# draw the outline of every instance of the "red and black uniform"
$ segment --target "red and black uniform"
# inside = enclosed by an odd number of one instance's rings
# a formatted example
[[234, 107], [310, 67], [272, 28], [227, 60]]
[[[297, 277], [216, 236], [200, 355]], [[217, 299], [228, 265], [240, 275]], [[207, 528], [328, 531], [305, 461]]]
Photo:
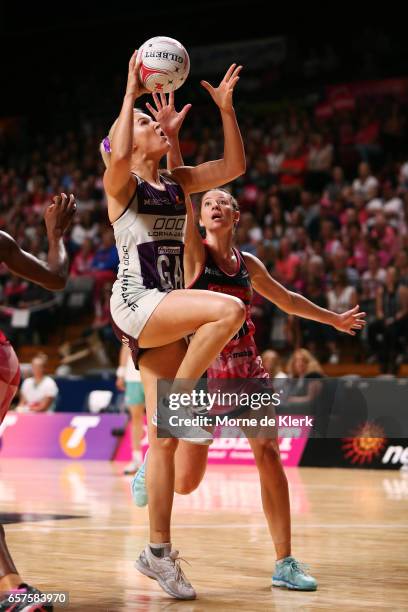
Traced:
[[17, 391], [20, 381], [20, 371], [18, 359], [13, 348], [0, 329], [0, 423], [2, 422], [10, 406], [11, 402]]
[[204, 243], [206, 256], [201, 271], [188, 288], [193, 289], [200, 289], [219, 292], [237, 297], [242, 300], [246, 308], [246, 319], [243, 325], [236, 335], [229, 342], [207, 370], [207, 377], [214, 379], [227, 379], [268, 378], [268, 375], [264, 369], [254, 339], [255, 326], [251, 318], [251, 305], [253, 293], [250, 277], [243, 256], [238, 250], [234, 249], [237, 260], [237, 268], [235, 273], [229, 274], [222, 270], [215, 262], [207, 245]]

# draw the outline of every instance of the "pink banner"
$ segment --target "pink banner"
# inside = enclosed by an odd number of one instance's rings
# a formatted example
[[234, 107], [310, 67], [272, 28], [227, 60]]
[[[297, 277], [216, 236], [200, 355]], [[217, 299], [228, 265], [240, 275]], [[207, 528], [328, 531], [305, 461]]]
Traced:
[[361, 81], [345, 84], [334, 85], [326, 87], [326, 93], [328, 101], [332, 103], [337, 100], [358, 98], [364, 96], [383, 96], [392, 95], [398, 97], [403, 97], [408, 95], [408, 78], [395, 78], [391, 79], [366, 81]]
[[[248, 441], [246, 437], [240, 438], [216, 438], [209, 449], [208, 460], [209, 464], [231, 464], [254, 465], [254, 457]], [[298, 466], [308, 438], [308, 433], [307, 429], [300, 428], [297, 432], [292, 431], [291, 434], [299, 435], [299, 437], [285, 437], [279, 438], [279, 446], [283, 465], [288, 466]], [[115, 460], [122, 461], [130, 461], [131, 457], [131, 431], [130, 423], [128, 427], [115, 456]], [[143, 455], [148, 447], [147, 428], [145, 419], [144, 426], [144, 434], [142, 442]]]
[[9, 411], [0, 427], [0, 458], [43, 458], [109, 460], [113, 457], [119, 441], [117, 434], [126, 427], [127, 416], [123, 414], [96, 414], [80, 413], [34, 414], [20, 414]]

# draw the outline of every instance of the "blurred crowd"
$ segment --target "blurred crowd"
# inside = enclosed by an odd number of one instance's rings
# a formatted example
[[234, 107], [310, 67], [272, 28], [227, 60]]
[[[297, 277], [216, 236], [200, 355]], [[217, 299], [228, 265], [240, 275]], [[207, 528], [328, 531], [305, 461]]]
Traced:
[[[278, 281], [324, 307], [341, 313], [357, 304], [367, 313], [368, 327], [355, 338], [345, 338], [329, 327], [289, 317], [256, 294], [252, 313], [257, 327], [257, 340], [262, 351], [270, 346], [287, 353], [300, 346], [306, 346], [323, 361], [337, 362], [342, 359], [378, 362], [383, 372], [394, 371], [407, 357], [408, 303], [408, 130], [405, 101], [388, 97], [319, 119], [313, 107], [282, 105], [276, 110], [267, 107], [250, 112], [241, 108], [239, 114], [247, 155], [247, 173], [230, 186], [240, 205], [241, 220], [236, 233], [237, 246], [258, 256]], [[96, 326], [109, 327], [109, 295], [119, 261], [108, 221], [102, 183], [103, 165], [99, 156], [99, 144], [113, 121], [113, 115], [106, 125], [99, 120], [83, 119], [77, 130], [59, 134], [39, 134], [21, 147], [15, 144], [0, 171], [0, 229], [7, 229], [23, 248], [44, 259], [47, 250], [42, 214], [52, 195], [61, 191], [76, 194], [78, 214], [67, 242], [71, 258], [71, 280], [62, 301], [55, 305], [53, 296], [44, 290], [9, 276], [6, 269], [0, 268], [0, 326], [13, 335], [14, 309], [30, 309], [37, 314], [36, 333], [46, 336], [50, 329], [49, 319], [41, 319], [41, 305], [51, 308], [89, 307], [94, 310]], [[192, 109], [181, 135], [181, 149], [186, 164], [196, 164], [222, 154], [222, 134], [217, 113]], [[21, 341], [36, 341], [25, 335]]]

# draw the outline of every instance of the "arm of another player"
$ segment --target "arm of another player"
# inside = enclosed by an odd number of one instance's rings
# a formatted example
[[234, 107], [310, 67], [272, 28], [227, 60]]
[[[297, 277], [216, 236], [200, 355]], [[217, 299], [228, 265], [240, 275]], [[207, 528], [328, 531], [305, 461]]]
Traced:
[[64, 194], [53, 198], [53, 203], [46, 208], [45, 217], [49, 246], [47, 263], [42, 261], [29, 253], [22, 250], [13, 238], [4, 232], [0, 232], [0, 258], [8, 267], [11, 272], [25, 279], [40, 285], [49, 290], [53, 291], [62, 290], [65, 286], [68, 275], [68, 256], [63, 241], [63, 234], [70, 227], [76, 206], [73, 194], [69, 198]]
[[[182, 166], [183, 160], [180, 148], [179, 137], [179, 131], [186, 116], [191, 107], [191, 104], [185, 105], [181, 112], [177, 112], [174, 105], [174, 93], [171, 92], [168, 101], [164, 94], [153, 94], [153, 98], [155, 103], [156, 109], [148, 103], [146, 105], [148, 109], [160, 124], [170, 143], [171, 147], [167, 155], [167, 168], [170, 172], [176, 167]], [[190, 196], [186, 193], [186, 201], [187, 219], [184, 240], [185, 247], [184, 252], [184, 275], [186, 285], [190, 284], [200, 271], [205, 259], [205, 251], [201, 236], [196, 225], [194, 211]]]
[[239, 79], [239, 74], [243, 66], [232, 64], [219, 86], [215, 88], [206, 81], [201, 82], [202, 86], [208, 91], [221, 112], [224, 135], [224, 154], [222, 159], [203, 163], [195, 167], [185, 167], [176, 168], [173, 173], [177, 179], [183, 186], [187, 193], [195, 193], [219, 187], [244, 174], [246, 167], [245, 150], [236, 117], [232, 98], [234, 89]]
[[129, 347], [123, 344], [122, 343], [121, 349], [119, 355], [119, 362], [118, 367], [116, 373], [116, 386], [119, 391], [125, 391], [125, 378], [127, 363], [129, 357], [131, 353], [131, 351]]
[[256, 257], [248, 253], [243, 253], [252, 284], [256, 291], [278, 306], [282, 310], [287, 313], [309, 319], [326, 324], [331, 325], [338, 330], [352, 335], [356, 335], [356, 330], [362, 329], [366, 325], [365, 318], [366, 313], [359, 311], [358, 305], [342, 314], [338, 314], [318, 306], [300, 294], [290, 291], [272, 278], [263, 263]]

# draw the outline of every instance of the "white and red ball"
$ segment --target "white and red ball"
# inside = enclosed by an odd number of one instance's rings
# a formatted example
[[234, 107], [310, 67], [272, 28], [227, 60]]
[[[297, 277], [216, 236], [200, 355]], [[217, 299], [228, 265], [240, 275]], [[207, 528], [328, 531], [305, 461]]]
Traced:
[[190, 68], [190, 62], [188, 54], [186, 50], [182, 44], [176, 40], [165, 36], [157, 36], [148, 40], [142, 45], [138, 51], [137, 58], [141, 60], [139, 75], [143, 86], [151, 92], [162, 93], [168, 93], [177, 89], [186, 81]]

